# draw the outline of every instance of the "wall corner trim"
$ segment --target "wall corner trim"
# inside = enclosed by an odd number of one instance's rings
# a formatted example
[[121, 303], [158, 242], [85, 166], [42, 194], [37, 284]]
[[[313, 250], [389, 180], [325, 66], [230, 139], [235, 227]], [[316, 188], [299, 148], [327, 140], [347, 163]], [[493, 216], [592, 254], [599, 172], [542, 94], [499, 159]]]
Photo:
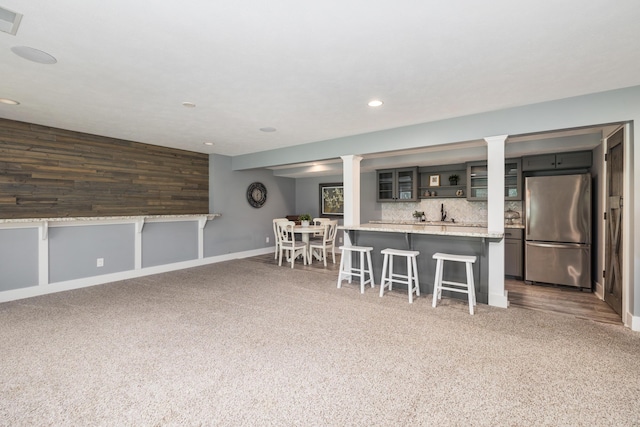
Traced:
[[628, 313], [627, 317], [630, 321], [629, 323], [631, 330], [638, 332], [640, 332], [640, 316], [634, 316]]

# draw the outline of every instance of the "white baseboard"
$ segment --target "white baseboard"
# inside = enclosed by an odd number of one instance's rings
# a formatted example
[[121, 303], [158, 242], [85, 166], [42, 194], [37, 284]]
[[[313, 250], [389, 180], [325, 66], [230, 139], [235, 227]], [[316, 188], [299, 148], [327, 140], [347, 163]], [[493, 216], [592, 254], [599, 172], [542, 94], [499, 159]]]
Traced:
[[604, 288], [603, 284], [602, 284], [597, 281], [595, 283], [594, 293], [600, 300], [604, 300]]
[[155, 274], [195, 267], [199, 266], [261, 255], [274, 252], [275, 247], [268, 247], [259, 249], [216, 256], [139, 269], [84, 278], [17, 289], [0, 292], [0, 302], [5, 302], [76, 289], [103, 284]]
[[640, 316], [634, 316], [630, 313], [627, 313], [626, 318], [624, 324], [634, 331], [640, 332]]
[[489, 301], [488, 300], [488, 305], [501, 308], [508, 308], [509, 304], [508, 297], [508, 292], [509, 291], [505, 290], [503, 295], [497, 294], [492, 294], [490, 293], [488, 297]]

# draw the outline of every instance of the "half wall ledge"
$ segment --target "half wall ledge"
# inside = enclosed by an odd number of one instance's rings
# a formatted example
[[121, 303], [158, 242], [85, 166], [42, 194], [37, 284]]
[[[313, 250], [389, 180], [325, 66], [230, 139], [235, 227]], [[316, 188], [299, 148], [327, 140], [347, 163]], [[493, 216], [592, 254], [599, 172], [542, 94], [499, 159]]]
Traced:
[[88, 217], [68, 217], [46, 218], [36, 218], [0, 219], [0, 228], [25, 228], [38, 227], [41, 231], [40, 235], [43, 240], [47, 239], [47, 231], [50, 226], [70, 226], [118, 224], [129, 223], [136, 223], [136, 231], [141, 232], [145, 222], [166, 222], [195, 220], [199, 221], [200, 228], [204, 228], [207, 222], [221, 216], [221, 213], [207, 213], [205, 214], [160, 215], [122, 216]]

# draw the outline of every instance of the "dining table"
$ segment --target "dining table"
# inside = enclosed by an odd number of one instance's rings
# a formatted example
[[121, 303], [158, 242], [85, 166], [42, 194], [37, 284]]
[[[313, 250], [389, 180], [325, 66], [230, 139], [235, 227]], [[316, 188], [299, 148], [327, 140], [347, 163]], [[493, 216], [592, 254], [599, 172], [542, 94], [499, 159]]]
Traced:
[[310, 235], [317, 233], [324, 233], [324, 226], [318, 225], [311, 225], [305, 226], [299, 225], [295, 225], [293, 229], [294, 234], [300, 234], [302, 242], [304, 242], [307, 247], [307, 254], [311, 255], [309, 249]]

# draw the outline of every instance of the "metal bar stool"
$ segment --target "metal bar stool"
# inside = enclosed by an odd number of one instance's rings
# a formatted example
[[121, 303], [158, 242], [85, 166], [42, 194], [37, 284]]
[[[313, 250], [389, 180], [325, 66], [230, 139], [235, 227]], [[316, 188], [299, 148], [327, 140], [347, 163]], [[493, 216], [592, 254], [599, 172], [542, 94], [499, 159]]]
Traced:
[[[340, 246], [339, 248], [342, 252], [339, 270], [339, 275], [337, 284], [337, 288], [341, 288], [342, 281], [346, 278], [348, 279], [348, 283], [352, 283], [352, 277], [357, 275], [360, 279], [361, 293], [364, 293], [365, 286], [368, 282], [373, 289], [375, 284], [372, 267], [371, 254], [373, 247], [353, 246]], [[350, 269], [345, 269], [345, 256], [351, 256], [351, 252], [358, 252], [360, 255], [360, 268], [358, 268], [351, 266]], [[369, 274], [369, 279], [365, 280], [365, 274]], [[367, 262], [365, 265], [365, 252]]]
[[[468, 294], [469, 308], [470, 315], [473, 315], [476, 302], [475, 288], [473, 275], [472, 264], [476, 262], [477, 257], [442, 253], [435, 253], [432, 258], [437, 260], [434, 284], [433, 297], [433, 301], [432, 305], [435, 309], [438, 300], [441, 299], [442, 290], [464, 293]], [[443, 275], [444, 261], [459, 262], [465, 263], [467, 283], [448, 281], [442, 280]], [[450, 286], [442, 286], [444, 285], [452, 285]]]
[[[416, 259], [420, 252], [416, 251], [387, 248], [381, 251], [384, 256], [381, 280], [380, 297], [383, 296], [385, 288], [388, 286], [389, 290], [392, 290], [392, 283], [398, 283], [407, 284], [408, 290], [409, 303], [413, 303], [413, 295], [415, 291], [416, 296], [420, 296], [420, 292], [419, 285], [417, 265]], [[406, 257], [407, 265], [407, 275], [398, 274], [393, 272], [393, 256], [401, 256]], [[387, 266], [389, 270], [387, 274]]]

